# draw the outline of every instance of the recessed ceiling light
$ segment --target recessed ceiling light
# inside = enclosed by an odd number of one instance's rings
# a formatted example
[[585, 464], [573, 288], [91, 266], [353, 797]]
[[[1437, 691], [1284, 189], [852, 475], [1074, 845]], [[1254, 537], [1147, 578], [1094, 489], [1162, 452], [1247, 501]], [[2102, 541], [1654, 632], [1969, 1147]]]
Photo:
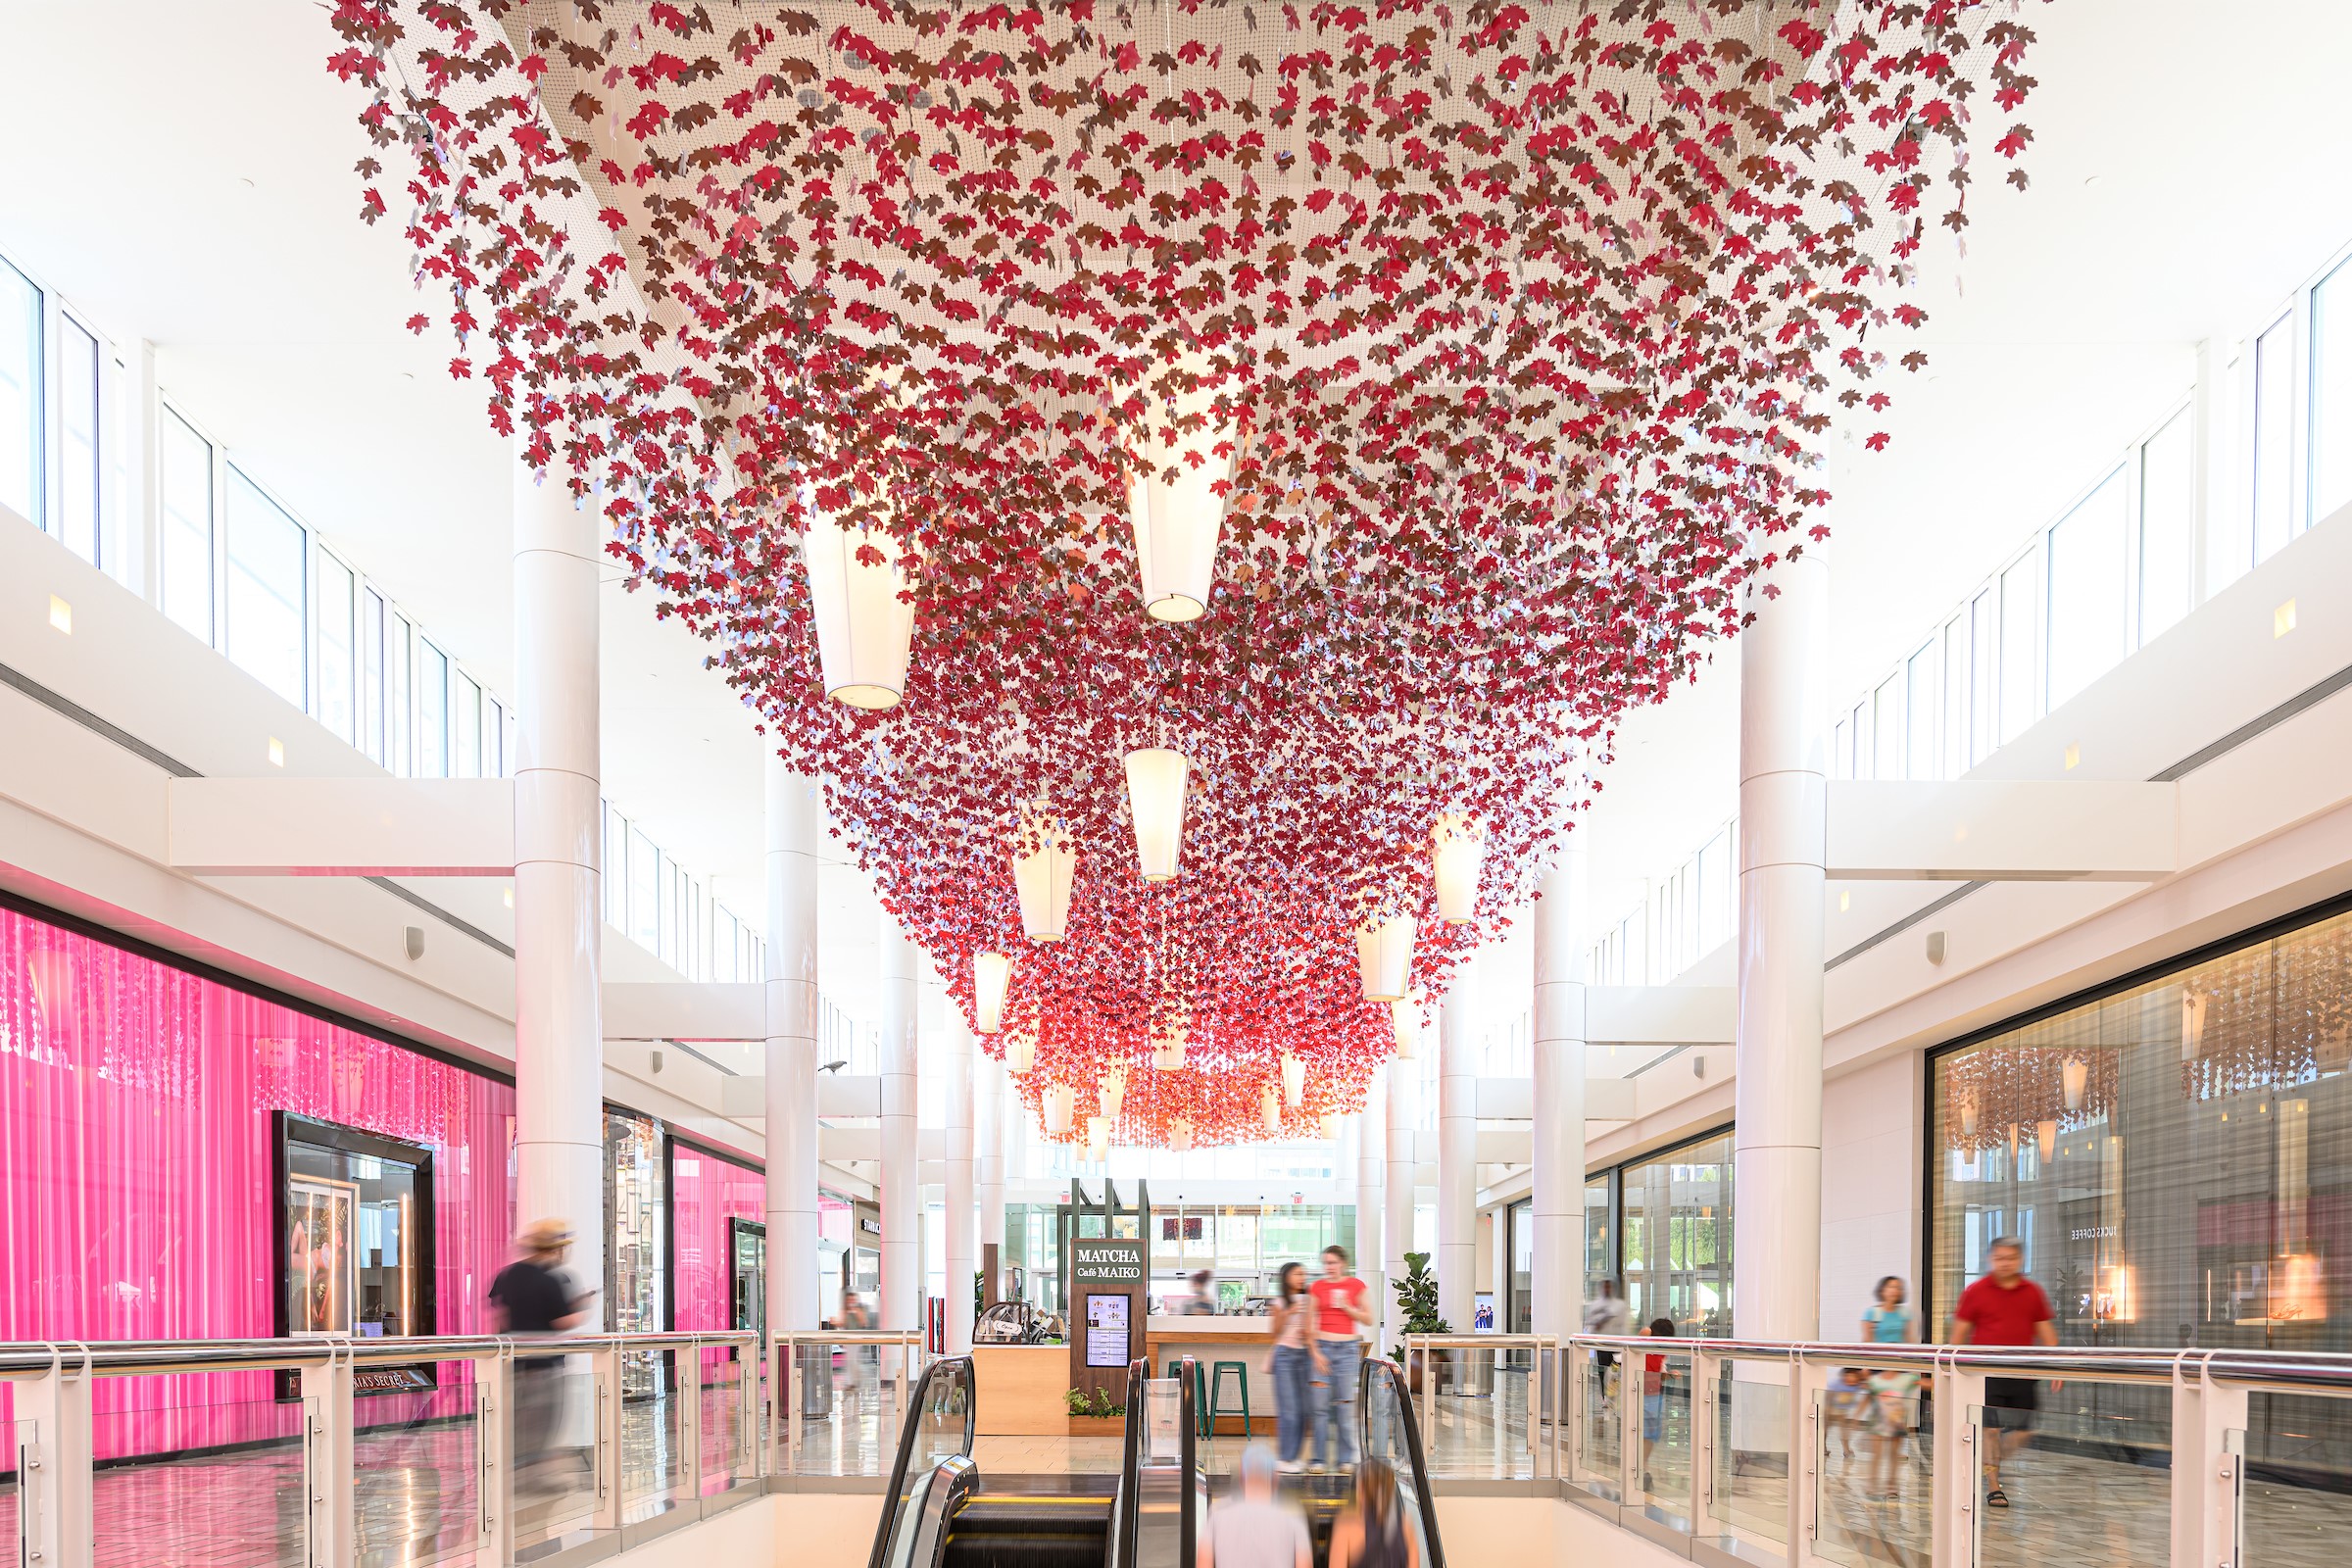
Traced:
[[268, 758], [270, 764], [279, 767], [284, 767], [285, 756], [283, 744], [278, 738], [270, 737], [268, 743]]
[[49, 625], [70, 637], [72, 633], [72, 608], [70, 603], [53, 594], [49, 598]]

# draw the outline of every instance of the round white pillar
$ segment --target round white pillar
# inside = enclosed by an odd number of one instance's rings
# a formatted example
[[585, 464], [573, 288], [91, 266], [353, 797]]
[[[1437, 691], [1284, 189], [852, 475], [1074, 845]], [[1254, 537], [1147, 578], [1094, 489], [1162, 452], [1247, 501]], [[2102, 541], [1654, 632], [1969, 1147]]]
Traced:
[[1534, 965], [1533, 1009], [1533, 1332], [1566, 1338], [1581, 1326], [1585, 1234], [1585, 1137], [1588, 1032], [1584, 957], [1585, 850], [1582, 833], [1571, 832], [1557, 862], [1541, 877], [1533, 918]]
[[1756, 618], [1741, 635], [1740, 876], [1737, 950], [1734, 1331], [1742, 1339], [1802, 1340], [1819, 1336], [1824, 928], [1826, 878], [1826, 777], [1827, 567], [1817, 549], [1773, 570], [1778, 598], [1758, 602]]
[[879, 1047], [881, 1173], [879, 1177], [882, 1238], [879, 1326], [891, 1330], [919, 1329], [923, 1285], [920, 1227], [917, 1117], [917, 975], [921, 956], [889, 913], [883, 911], [879, 935], [880, 1012]]
[[[1382, 1230], [1386, 1273], [1391, 1281], [1402, 1281], [1410, 1271], [1404, 1255], [1414, 1248], [1415, 1185], [1417, 1178], [1417, 1128], [1420, 1098], [1420, 1061], [1392, 1058], [1384, 1074], [1386, 1081], [1387, 1147], [1384, 1172], [1385, 1215]], [[1383, 1346], [1396, 1346], [1402, 1332], [1402, 1318], [1392, 1287], [1381, 1307], [1388, 1330]]]
[[[1389, 1298], [1383, 1231], [1385, 1194], [1386, 1074], [1374, 1073], [1368, 1082], [1365, 1105], [1352, 1119], [1356, 1153], [1356, 1194], [1354, 1268], [1367, 1287], [1368, 1302], [1377, 1317], [1384, 1316]], [[1375, 1346], [1374, 1353], [1385, 1353], [1386, 1345]]]
[[517, 460], [514, 469], [514, 593], [517, 759], [514, 773], [515, 1172], [518, 1225], [551, 1218], [566, 1221], [575, 1236], [566, 1267], [576, 1291], [593, 1294], [583, 1328], [600, 1329], [606, 1321], [601, 986], [600, 641], [598, 584], [604, 531], [600, 503], [575, 500], [561, 466], [539, 476]]
[[819, 1025], [817, 901], [822, 808], [815, 781], [795, 773], [776, 756], [765, 760], [766, 898], [767, 929], [764, 951], [767, 1320], [771, 1332], [815, 1329], [819, 1323], [817, 1055]]
[[970, 1350], [974, 1319], [973, 1282], [976, 1267], [973, 1073], [973, 1038], [959, 1005], [947, 999], [942, 1062], [944, 1072], [946, 1153], [944, 1181], [944, 1234], [945, 1354], [962, 1354]]
[[1002, 1260], [1005, 1238], [1004, 1198], [1004, 1121], [1005, 1082], [1001, 1064], [975, 1049], [973, 1055], [974, 1089], [974, 1177], [978, 1213], [978, 1229], [975, 1241], [975, 1255], [984, 1261], [991, 1244], [999, 1248], [999, 1272], [983, 1282], [984, 1300], [993, 1303], [1004, 1295]]
[[1475, 956], [1457, 967], [1440, 1008], [1440, 1082], [1437, 1236], [1437, 1270], [1441, 1312], [1455, 1333], [1469, 1333], [1473, 1306], [1476, 1237], [1476, 1032], [1480, 962]]

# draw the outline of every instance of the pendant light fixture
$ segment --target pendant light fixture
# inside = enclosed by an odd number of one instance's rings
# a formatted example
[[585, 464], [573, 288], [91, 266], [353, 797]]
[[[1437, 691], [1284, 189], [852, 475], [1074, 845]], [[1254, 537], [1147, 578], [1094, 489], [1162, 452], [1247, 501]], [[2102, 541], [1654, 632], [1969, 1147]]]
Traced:
[[1098, 1115], [1087, 1118], [1087, 1159], [1094, 1164], [1106, 1163], [1107, 1159], [1112, 1119], [1109, 1115]]
[[1012, 856], [1014, 879], [1025, 936], [1033, 943], [1057, 943], [1065, 937], [1074, 882], [1075, 845], [1057, 821], [1033, 820], [1024, 830]]
[[1025, 1035], [1016, 1035], [1005, 1038], [1004, 1057], [1006, 1071], [1024, 1075], [1033, 1069], [1035, 1057], [1036, 1044], [1035, 1038]]
[[1171, 1022], [1162, 1026], [1152, 1041], [1151, 1063], [1154, 1070], [1166, 1072], [1178, 1071], [1185, 1066], [1187, 1040], [1185, 1028], [1181, 1023]]
[[[1144, 609], [1154, 620], [1188, 622], [1204, 613], [1212, 591], [1224, 504], [1215, 487], [1231, 476], [1233, 430], [1211, 422], [1213, 392], [1188, 389], [1172, 399], [1154, 398], [1154, 411], [1130, 487], [1130, 510]], [[1195, 420], [1190, 430], [1175, 429], [1178, 418]], [[1189, 363], [1184, 368], [1198, 372], [1202, 367]]]
[[2085, 1095], [2087, 1076], [2087, 1065], [2081, 1057], [2069, 1057], [2062, 1063], [2062, 1083], [2066, 1108], [2070, 1114], [2078, 1112], [2082, 1109]]
[[1162, 748], [1147, 748], [1126, 753], [1125, 768], [1140, 868], [1145, 881], [1154, 883], [1174, 880], [1178, 874], [1184, 821], [1188, 760], [1182, 753]]
[[857, 709], [878, 710], [895, 707], [905, 695], [914, 614], [910, 580], [899, 564], [903, 545], [884, 528], [846, 527], [813, 513], [803, 538], [804, 566], [817, 637], [820, 671], [826, 696]]
[[1103, 1116], [1114, 1118], [1121, 1113], [1127, 1082], [1127, 1069], [1124, 1063], [1115, 1063], [1104, 1070], [1099, 1082], [1099, 1105]]
[[2210, 998], [2202, 993], [2184, 992], [2181, 1001], [2181, 1055], [2183, 1061], [2193, 1061], [2201, 1055], [2203, 1051], [2203, 1039]]
[[1961, 1097], [1958, 1102], [1959, 1115], [1963, 1137], [1974, 1140], [1979, 1122], [1979, 1109], [1976, 1096], [1972, 1093]]
[[1343, 1115], [1337, 1112], [1323, 1112], [1319, 1118], [1319, 1130], [1322, 1141], [1326, 1143], [1336, 1143], [1340, 1141], [1343, 1123]]
[[1279, 1060], [1283, 1100], [1288, 1108], [1297, 1108], [1302, 1105], [1305, 1063], [1299, 1058], [1288, 1051], [1281, 1054]]
[[1398, 998], [1389, 1003], [1396, 1045], [1396, 1058], [1402, 1060], [1417, 1060], [1417, 1042], [1419, 1031], [1418, 1009], [1408, 998]]
[[1054, 1084], [1047, 1089], [1042, 1102], [1046, 1132], [1054, 1138], [1064, 1138], [1070, 1134], [1074, 1122], [1075, 1093], [1071, 1086], [1064, 1084]]
[[2058, 1124], [2055, 1120], [2045, 1119], [2036, 1123], [2036, 1145], [2041, 1166], [2046, 1168], [2055, 1158]]
[[1416, 922], [1410, 913], [1401, 913], [1358, 926], [1356, 934], [1362, 989], [1366, 1002], [1395, 1003], [1406, 996]]
[[974, 975], [976, 1029], [981, 1034], [993, 1034], [1001, 1031], [1004, 1007], [1007, 997], [1011, 959], [1008, 956], [992, 953], [981, 953], [974, 956]]
[[1280, 1093], [1276, 1087], [1270, 1084], [1261, 1088], [1260, 1099], [1261, 1123], [1265, 1132], [1270, 1136], [1277, 1136], [1281, 1133], [1283, 1124], [1283, 1110]]
[[1447, 924], [1463, 924], [1475, 921], [1485, 843], [1483, 829], [1477, 819], [1465, 813], [1449, 812], [1440, 815], [1433, 833], [1433, 876], [1440, 912]]
[[1189, 1152], [1193, 1146], [1191, 1121], [1186, 1118], [1174, 1118], [1169, 1125], [1167, 1147], [1173, 1152]]

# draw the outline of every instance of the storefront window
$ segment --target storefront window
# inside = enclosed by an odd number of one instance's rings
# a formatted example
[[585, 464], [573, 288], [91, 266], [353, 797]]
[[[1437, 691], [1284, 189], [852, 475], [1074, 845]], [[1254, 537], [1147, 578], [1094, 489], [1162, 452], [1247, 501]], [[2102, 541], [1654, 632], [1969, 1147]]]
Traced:
[[2029, 1274], [2049, 1294], [2062, 1344], [2352, 1350], [2352, 915], [2332, 915], [1940, 1055], [1934, 1063], [1931, 1324], [1947, 1339], [1958, 1292], [1983, 1271], [1994, 1237], [2020, 1238]]
[[1584, 1299], [1589, 1301], [1598, 1297], [1600, 1281], [1615, 1278], [1615, 1236], [1611, 1199], [1612, 1171], [1588, 1178], [1585, 1190], [1585, 1226]]
[[1531, 1200], [1511, 1205], [1507, 1211], [1511, 1255], [1510, 1278], [1510, 1297], [1507, 1331], [1514, 1333], [1532, 1333], [1532, 1290], [1534, 1240], [1533, 1206]]
[[1733, 1137], [1729, 1130], [1621, 1167], [1623, 1291], [1634, 1326], [1640, 1327], [1662, 1315], [1673, 1320], [1680, 1337], [1727, 1336], [1732, 1330], [1731, 1271]]
[[658, 1332], [663, 1330], [665, 1243], [663, 1228], [665, 1207], [661, 1128], [655, 1120], [607, 1108], [606, 1121], [606, 1209], [612, 1225], [607, 1262], [608, 1331], [619, 1333]]

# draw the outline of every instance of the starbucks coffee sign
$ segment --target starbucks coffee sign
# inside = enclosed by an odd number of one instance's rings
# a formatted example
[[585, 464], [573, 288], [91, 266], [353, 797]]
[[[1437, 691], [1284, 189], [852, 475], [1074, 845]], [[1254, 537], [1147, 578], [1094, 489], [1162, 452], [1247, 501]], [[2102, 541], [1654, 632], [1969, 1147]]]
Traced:
[[1077, 1239], [1072, 1241], [1071, 1279], [1073, 1289], [1092, 1285], [1142, 1290], [1146, 1279], [1146, 1260], [1143, 1241], [1134, 1239]]

